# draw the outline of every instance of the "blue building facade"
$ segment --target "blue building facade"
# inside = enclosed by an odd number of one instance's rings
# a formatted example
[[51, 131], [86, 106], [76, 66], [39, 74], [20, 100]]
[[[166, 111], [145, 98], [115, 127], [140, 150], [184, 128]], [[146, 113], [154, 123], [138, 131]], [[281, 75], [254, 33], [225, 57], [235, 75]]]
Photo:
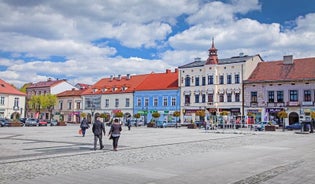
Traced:
[[173, 121], [178, 121], [178, 118], [172, 116], [175, 111], [180, 111], [180, 99], [179, 90], [169, 89], [171, 90], [161, 90], [139, 91], [135, 91], [134, 94], [134, 114], [135, 114], [139, 113], [141, 116], [141, 120], [143, 120], [145, 124], [146, 124], [153, 120], [152, 113], [156, 112], [160, 113], [160, 117], [155, 121], [164, 121], [168, 122]]

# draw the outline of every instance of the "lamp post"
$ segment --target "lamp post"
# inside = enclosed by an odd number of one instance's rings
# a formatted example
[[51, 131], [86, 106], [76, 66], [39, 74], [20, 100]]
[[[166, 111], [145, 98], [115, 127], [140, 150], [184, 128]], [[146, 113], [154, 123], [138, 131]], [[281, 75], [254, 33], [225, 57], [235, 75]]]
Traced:
[[95, 106], [93, 105], [92, 104], [91, 110], [91, 114], [92, 118], [91, 116], [92, 120], [91, 118], [91, 124], [93, 124], [95, 120], [94, 119]]
[[19, 107], [17, 106], [13, 106], [14, 114], [13, 119], [16, 120], [17, 118], [16, 119], [17, 113], [18, 110], [19, 112]]

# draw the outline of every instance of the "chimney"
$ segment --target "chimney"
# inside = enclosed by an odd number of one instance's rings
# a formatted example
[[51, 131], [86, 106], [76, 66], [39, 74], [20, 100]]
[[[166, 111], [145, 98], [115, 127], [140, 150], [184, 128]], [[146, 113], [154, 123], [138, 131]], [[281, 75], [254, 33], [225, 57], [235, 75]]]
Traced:
[[178, 68], [175, 68], [175, 73], [178, 73]]
[[131, 76], [130, 74], [127, 74], [126, 78], [127, 76], [127, 80], [128, 80], [132, 77]]
[[118, 75], [117, 79], [120, 80], [121, 80], [121, 75]]
[[170, 69], [166, 69], [166, 74], [170, 73], [172, 71]]
[[283, 56], [283, 64], [293, 64], [293, 55], [285, 55], [287, 56]]
[[110, 75], [110, 81], [114, 80], [113, 79], [113, 75]]

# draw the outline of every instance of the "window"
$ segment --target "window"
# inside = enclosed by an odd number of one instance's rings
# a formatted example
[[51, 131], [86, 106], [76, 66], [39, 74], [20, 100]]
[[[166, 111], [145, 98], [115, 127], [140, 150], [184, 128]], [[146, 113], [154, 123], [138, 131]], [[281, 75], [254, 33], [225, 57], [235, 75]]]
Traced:
[[19, 106], [19, 98], [17, 97], [15, 98], [14, 99], [14, 108], [18, 108]]
[[213, 94], [208, 94], [208, 102], [213, 102]]
[[80, 110], [81, 108], [81, 103], [82, 102], [78, 101], [76, 103], [76, 110]]
[[172, 97], [171, 101], [171, 105], [174, 106], [176, 106], [176, 97]]
[[163, 97], [163, 106], [168, 106], [168, 101], [167, 97]]
[[255, 91], [251, 92], [251, 102], [257, 103], [257, 93], [258, 92]]
[[202, 96], [202, 103], [205, 103], [206, 101], [206, 95], [204, 94], [200, 95]]
[[62, 110], [63, 108], [63, 101], [59, 101], [59, 109]]
[[186, 76], [185, 81], [185, 86], [190, 86], [190, 77], [188, 76]]
[[3, 96], [1, 96], [0, 99], [0, 105], [4, 105], [5, 101], [5, 97]]
[[200, 95], [199, 94], [195, 94], [195, 103], [199, 103], [199, 97]]
[[200, 85], [199, 81], [199, 77], [198, 75], [195, 79], [195, 86], [199, 86]]
[[140, 98], [138, 98], [137, 101], [137, 106], [140, 107], [143, 105], [140, 103], [142, 103]]
[[232, 76], [231, 75], [227, 75], [227, 84], [231, 84], [232, 82]]
[[105, 102], [105, 107], [109, 107], [109, 99], [106, 99]]
[[235, 84], [239, 84], [240, 83], [240, 79], [239, 74], [235, 74]]
[[72, 108], [72, 101], [68, 101], [68, 110], [71, 110]]
[[284, 102], [284, 95], [283, 91], [277, 91], [277, 102], [281, 102], [280, 103]]
[[304, 90], [304, 101], [308, 101], [307, 102], [311, 101], [311, 90]]
[[143, 99], [145, 100], [145, 102], [144, 106], [147, 107], [149, 106], [149, 99], [147, 98]]
[[274, 91], [268, 91], [268, 101], [269, 103], [273, 103], [274, 101]]
[[219, 84], [224, 84], [224, 76], [222, 75], [220, 75], [219, 80]]
[[213, 75], [208, 75], [208, 85], [212, 85], [213, 83]]
[[224, 94], [220, 94], [219, 97], [219, 102], [224, 102]]
[[232, 97], [231, 93], [228, 93], [227, 96], [227, 102], [232, 102]]
[[235, 102], [240, 102], [240, 93], [235, 93]]
[[185, 95], [185, 105], [190, 104], [190, 95]]
[[119, 107], [119, 99], [115, 99], [115, 107]]
[[298, 101], [298, 91], [296, 90], [290, 90], [289, 93], [289, 99], [291, 102], [295, 102]]
[[128, 98], [126, 98], [126, 102], [125, 107], [130, 107], [130, 99]]
[[157, 107], [158, 105], [158, 98], [155, 97], [153, 101], [153, 106]]
[[206, 84], [206, 77], [202, 77], [202, 86], [205, 86]]

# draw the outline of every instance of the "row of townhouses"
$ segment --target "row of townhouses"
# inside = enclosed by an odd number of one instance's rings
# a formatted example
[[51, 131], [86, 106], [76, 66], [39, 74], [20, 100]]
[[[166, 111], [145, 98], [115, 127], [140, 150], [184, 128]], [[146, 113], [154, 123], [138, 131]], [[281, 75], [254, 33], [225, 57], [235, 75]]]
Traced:
[[[215, 122], [219, 121], [234, 122], [240, 120], [245, 123], [252, 123], [260, 121], [271, 121], [280, 122], [277, 113], [282, 110], [286, 111], [289, 117], [284, 120], [287, 125], [304, 120], [310, 120], [310, 113], [315, 110], [315, 58], [306, 58], [294, 59], [292, 55], [284, 56], [280, 61], [264, 61], [258, 54], [253, 56], [241, 55], [229, 58], [219, 59], [213, 40], [207, 60], [203, 61], [197, 57], [193, 62], [180, 66], [174, 71], [168, 69], [163, 73], [154, 73], [138, 75], [112, 76], [101, 79], [92, 85], [78, 84], [74, 86], [64, 80], [51, 80], [35, 83], [28, 86], [25, 94], [13, 89], [5, 81], [0, 81], [0, 117], [11, 117], [15, 113], [19, 113], [23, 117], [39, 117], [45, 119], [49, 119], [51, 115], [48, 111], [44, 111], [39, 114], [27, 108], [26, 102], [32, 95], [55, 94], [58, 99], [52, 114], [56, 118], [69, 122], [81, 122], [80, 114], [84, 112], [90, 118], [95, 114], [105, 113], [113, 117], [116, 112], [122, 112], [127, 117], [139, 113], [145, 123], [152, 119], [152, 113], [159, 112], [161, 121], [174, 121], [173, 113], [177, 111], [181, 113], [178, 119], [182, 123], [201, 121], [197, 111], [204, 111], [206, 115], [205, 120], [209, 122]], [[221, 112], [225, 112], [223, 117]]]

